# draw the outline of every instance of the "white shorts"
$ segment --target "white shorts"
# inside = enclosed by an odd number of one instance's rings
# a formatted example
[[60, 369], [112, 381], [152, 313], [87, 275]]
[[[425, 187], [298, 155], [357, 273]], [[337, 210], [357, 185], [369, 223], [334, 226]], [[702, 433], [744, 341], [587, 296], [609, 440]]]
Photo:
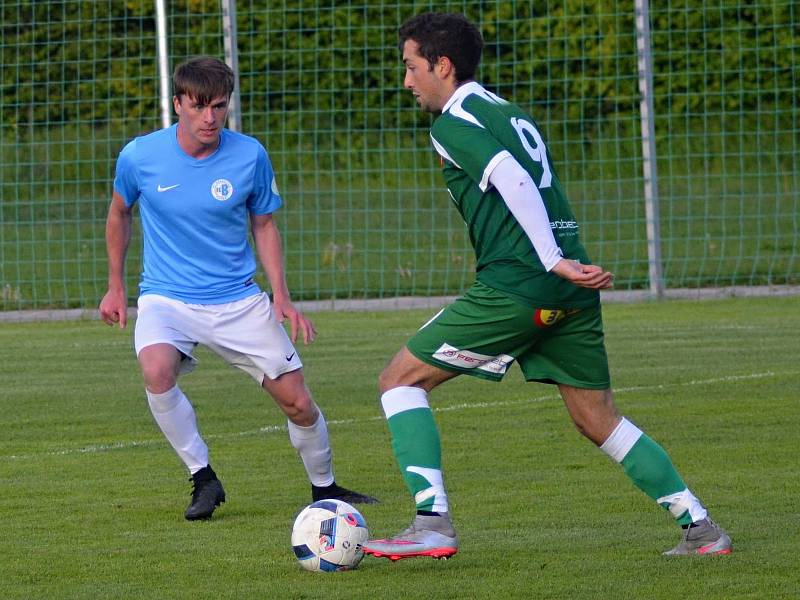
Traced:
[[192, 354], [198, 344], [205, 346], [220, 356], [230, 364], [243, 370], [261, 384], [265, 375], [273, 380], [284, 373], [300, 369], [302, 364], [297, 353], [284, 328], [273, 315], [268, 295], [264, 292], [244, 299], [224, 304], [190, 304], [155, 294], [142, 295], [138, 300], [138, 315], [135, 328], [135, 346], [137, 357], [143, 348], [158, 343], [166, 343], [173, 346], [183, 354], [181, 373], [191, 372], [198, 361]]

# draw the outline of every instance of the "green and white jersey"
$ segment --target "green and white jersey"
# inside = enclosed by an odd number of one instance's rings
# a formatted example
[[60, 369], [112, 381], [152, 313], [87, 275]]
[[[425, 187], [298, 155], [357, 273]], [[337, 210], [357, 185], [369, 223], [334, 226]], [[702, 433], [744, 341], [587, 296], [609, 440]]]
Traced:
[[504, 159], [511, 156], [528, 172], [540, 192], [556, 242], [565, 257], [589, 264], [588, 255], [579, 240], [578, 226], [553, 167], [549, 152], [534, 120], [518, 107], [490, 92], [474, 81], [458, 88], [432, 126], [431, 137], [435, 148], [442, 158], [445, 182], [455, 205], [465, 221], [476, 256], [477, 279], [488, 286], [503, 292], [523, 303], [541, 308], [580, 308], [599, 303], [599, 291], [579, 287], [545, 270], [528, 236], [509, 210], [499, 193], [489, 182], [493, 169]]

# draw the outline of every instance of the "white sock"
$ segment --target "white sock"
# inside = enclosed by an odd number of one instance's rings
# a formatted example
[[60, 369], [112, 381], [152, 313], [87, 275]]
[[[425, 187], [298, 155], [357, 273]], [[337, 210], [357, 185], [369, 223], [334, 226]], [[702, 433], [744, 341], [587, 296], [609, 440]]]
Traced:
[[209, 464], [208, 449], [198, 431], [194, 408], [177, 385], [163, 394], [155, 394], [146, 389], [149, 406], [154, 418], [160, 429], [191, 473], [195, 473]]
[[332, 455], [326, 422], [321, 410], [316, 424], [306, 427], [300, 426], [288, 421], [289, 438], [293, 446], [298, 452], [302, 460], [311, 484], [318, 487], [324, 487], [330, 485], [334, 482], [332, 467]]

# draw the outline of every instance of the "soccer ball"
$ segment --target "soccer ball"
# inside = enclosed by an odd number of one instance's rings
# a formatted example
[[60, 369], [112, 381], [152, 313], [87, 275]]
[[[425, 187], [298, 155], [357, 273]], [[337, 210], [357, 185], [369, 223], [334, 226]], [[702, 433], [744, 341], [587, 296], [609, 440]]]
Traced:
[[358, 510], [349, 504], [340, 500], [330, 499], [315, 502], [304, 508], [298, 515], [294, 523], [291, 538], [292, 548], [301, 566], [310, 571], [327, 572], [349, 570], [357, 567], [364, 555], [362, 546], [368, 539], [369, 534], [365, 520]]

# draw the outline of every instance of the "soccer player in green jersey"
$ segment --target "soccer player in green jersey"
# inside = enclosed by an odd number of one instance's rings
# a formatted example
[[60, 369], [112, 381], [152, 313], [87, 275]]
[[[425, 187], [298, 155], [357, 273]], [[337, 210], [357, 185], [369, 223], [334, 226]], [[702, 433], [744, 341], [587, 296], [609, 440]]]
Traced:
[[392, 359], [380, 376], [381, 402], [392, 438], [392, 446], [406, 484], [416, 503], [416, 515], [410, 527], [392, 538], [368, 541], [364, 552], [396, 560], [416, 556], [449, 557], [458, 551], [458, 540], [451, 521], [442, 471], [440, 437], [426, 396], [438, 385], [463, 373], [498, 382], [515, 360], [527, 381], [555, 384], [577, 429], [620, 465], [635, 485], [669, 512], [684, 530], [682, 542], [665, 554], [728, 554], [733, 549], [729, 536], [709, 518], [706, 509], [688, 488], [661, 446], [618, 412], [613, 399], [603, 333], [599, 289], [611, 288], [614, 275], [591, 263], [580, 241], [578, 227], [538, 125], [526, 112], [473, 81], [484, 43], [478, 29], [461, 14], [426, 13], [409, 19], [399, 28], [400, 46], [406, 71], [404, 83], [424, 111], [438, 114], [431, 129], [432, 144], [441, 157], [445, 182], [454, 204], [465, 221], [476, 256], [476, 281], [465, 294], [426, 323]]

